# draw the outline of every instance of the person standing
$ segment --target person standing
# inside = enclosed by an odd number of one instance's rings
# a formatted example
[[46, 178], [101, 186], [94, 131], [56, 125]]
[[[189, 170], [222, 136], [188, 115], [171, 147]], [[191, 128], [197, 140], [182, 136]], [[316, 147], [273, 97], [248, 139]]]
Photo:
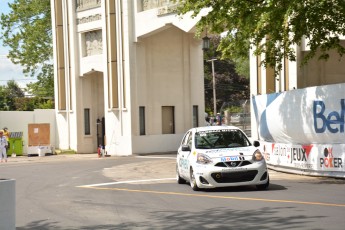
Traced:
[[9, 141], [10, 133], [11, 132], [9, 132], [7, 127], [4, 127], [3, 130], [4, 133], [2, 134], [6, 137], [7, 141]]
[[7, 127], [4, 127], [3, 130], [4, 133], [3, 134], [6, 138], [8, 143], [7, 150], [10, 149], [10, 144], [9, 140], [10, 136], [10, 132], [9, 132]]
[[7, 152], [8, 142], [6, 136], [4, 136], [4, 131], [2, 130], [0, 130], [0, 161], [3, 162], [3, 157], [6, 163], [7, 161]]

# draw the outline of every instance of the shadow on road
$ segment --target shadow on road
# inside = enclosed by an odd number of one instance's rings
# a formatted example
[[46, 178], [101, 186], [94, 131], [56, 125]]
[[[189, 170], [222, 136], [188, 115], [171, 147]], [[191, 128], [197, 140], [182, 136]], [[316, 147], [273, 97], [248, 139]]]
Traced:
[[[306, 229], [313, 222], [320, 221], [321, 218], [326, 218], [323, 216], [316, 216], [298, 215], [298, 210], [294, 207], [277, 207], [275, 208], [265, 207], [253, 210], [238, 210], [227, 208], [214, 208], [201, 211], [188, 212], [180, 211], [159, 211], [149, 212], [145, 213], [150, 217], [146, 221], [138, 222], [130, 222], [116, 223], [109, 225], [94, 225], [74, 227], [67, 227], [69, 226], [59, 227], [61, 225], [56, 222], [50, 222], [46, 220], [36, 221], [31, 223], [24, 227], [17, 228], [17, 230], [29, 230], [33, 229], [42, 230], [49, 230], [53, 229], [58, 230], [63, 230], [67, 229], [72, 230], [96, 230], [104, 229], [108, 230], [147, 229], [228, 229], [251, 230], [263, 229], [267, 230], [280, 229]], [[281, 215], [281, 212], [289, 213], [292, 215]], [[323, 228], [312, 228], [316, 230]]]

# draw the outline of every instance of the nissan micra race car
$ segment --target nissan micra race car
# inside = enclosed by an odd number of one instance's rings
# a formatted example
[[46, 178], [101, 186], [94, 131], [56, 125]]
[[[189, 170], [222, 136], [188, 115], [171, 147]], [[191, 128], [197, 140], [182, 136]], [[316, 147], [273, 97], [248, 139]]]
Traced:
[[255, 185], [258, 190], [264, 190], [268, 188], [269, 184], [269, 176], [265, 160], [262, 154], [258, 148], [260, 144], [258, 141], [254, 141], [252, 145], [248, 138], [242, 130], [236, 127], [230, 126], [207, 126], [203, 127], [193, 128], [186, 132], [183, 138], [177, 154], [177, 163], [176, 167], [177, 181], [180, 184], [189, 182], [194, 191], [206, 188], [238, 186], [251, 185]]

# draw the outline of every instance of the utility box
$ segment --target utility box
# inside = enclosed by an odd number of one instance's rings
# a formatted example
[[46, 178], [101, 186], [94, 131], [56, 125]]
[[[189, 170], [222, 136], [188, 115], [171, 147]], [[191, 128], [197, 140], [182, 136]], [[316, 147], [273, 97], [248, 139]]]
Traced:
[[10, 156], [13, 154], [19, 156], [23, 155], [23, 132], [10, 132], [9, 141], [9, 148], [7, 151], [7, 155]]
[[27, 155], [29, 156], [33, 155], [44, 156], [52, 154], [52, 148], [50, 144], [50, 124], [48, 123], [43, 123], [37, 124], [28, 124], [28, 140]]

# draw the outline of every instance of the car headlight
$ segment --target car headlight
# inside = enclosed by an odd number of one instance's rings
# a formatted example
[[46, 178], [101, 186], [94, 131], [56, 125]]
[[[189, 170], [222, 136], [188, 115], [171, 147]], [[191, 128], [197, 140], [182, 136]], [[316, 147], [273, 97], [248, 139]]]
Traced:
[[197, 156], [197, 163], [202, 164], [207, 164], [212, 163], [212, 159], [207, 155], [200, 153], [198, 153]]
[[256, 150], [253, 155], [252, 159], [254, 160], [252, 161], [262, 161], [264, 159], [262, 153], [261, 154], [260, 150]]

